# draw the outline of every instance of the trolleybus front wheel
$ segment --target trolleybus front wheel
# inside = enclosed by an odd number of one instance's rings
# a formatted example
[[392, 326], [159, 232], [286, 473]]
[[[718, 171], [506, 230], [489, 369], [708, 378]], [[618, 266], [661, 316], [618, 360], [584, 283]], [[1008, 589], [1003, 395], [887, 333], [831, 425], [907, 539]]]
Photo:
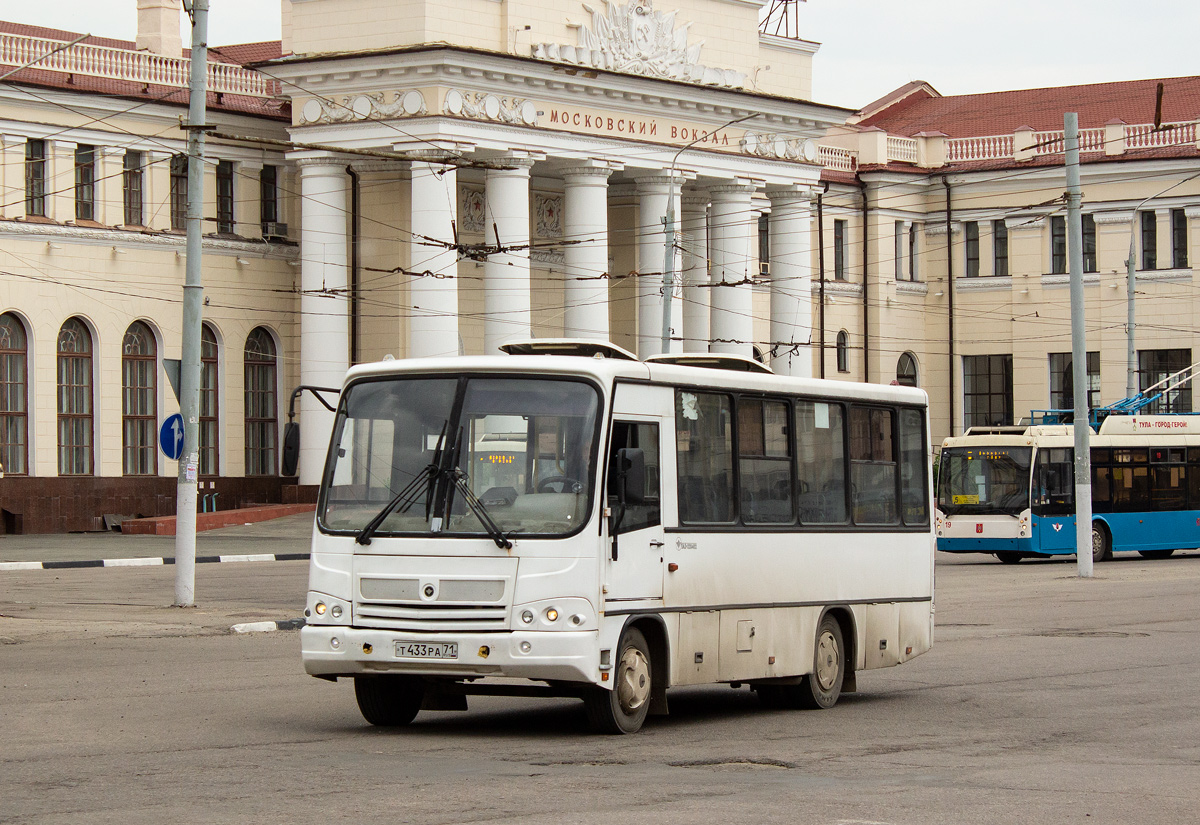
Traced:
[[585, 706], [589, 724], [595, 731], [610, 734], [626, 734], [638, 731], [646, 718], [650, 705], [653, 684], [649, 647], [642, 631], [630, 626], [622, 635], [614, 671], [614, 685], [612, 690], [597, 687], [589, 690], [584, 696]]
[[1167, 558], [1174, 554], [1175, 549], [1161, 549], [1159, 550], [1144, 550], [1138, 551], [1141, 556], [1148, 559], [1162, 559]]
[[1112, 557], [1111, 538], [1107, 529], [1101, 522], [1094, 522], [1092, 526], [1092, 554], [1093, 562], [1110, 561]]
[[425, 691], [424, 684], [420, 677], [387, 675], [374, 676], [354, 676], [355, 694], [359, 708], [366, 721], [375, 726], [401, 726], [409, 724], [416, 716], [423, 703]]
[[997, 558], [1004, 564], [1014, 564], [1018, 563], [1023, 559], [1023, 555], [1019, 552], [1015, 551], [1000, 551], [996, 553]]

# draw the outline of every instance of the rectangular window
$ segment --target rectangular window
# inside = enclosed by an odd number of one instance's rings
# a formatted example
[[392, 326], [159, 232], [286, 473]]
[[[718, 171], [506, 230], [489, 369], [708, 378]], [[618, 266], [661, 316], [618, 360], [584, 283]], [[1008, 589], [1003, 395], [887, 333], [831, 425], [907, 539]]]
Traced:
[[[1074, 409], [1072, 353], [1050, 353], [1049, 358], [1050, 386], [1049, 408], [1059, 410]], [[1094, 409], [1101, 405], [1100, 392], [1100, 360], [1098, 351], [1087, 352], [1087, 404], [1089, 409]]]
[[893, 410], [859, 407], [852, 407], [850, 411], [850, 453], [852, 508], [853, 519], [856, 524], [894, 524], [898, 522], [897, 498], [897, 463], [895, 451]]
[[901, 502], [903, 523], [910, 526], [928, 526], [929, 516], [927, 485], [929, 461], [925, 441], [925, 420], [921, 410], [901, 409], [899, 416], [901, 478]]
[[847, 262], [847, 240], [846, 236], [847, 220], [834, 219], [834, 274], [835, 280], [843, 281], [847, 280], [846, 266]]
[[1051, 274], [1067, 274], [1067, 255], [1066, 220], [1064, 216], [1053, 215], [1051, 219]]
[[904, 280], [904, 221], [895, 221], [894, 228], [894, 262], [895, 278], [897, 281]]
[[1172, 268], [1181, 269], [1188, 267], [1187, 227], [1187, 218], [1184, 209], [1172, 209], [1170, 213], [1172, 258]]
[[1012, 424], [1013, 416], [1013, 355], [977, 355], [963, 357], [964, 399], [964, 427]]
[[275, 234], [273, 227], [268, 228], [267, 224], [273, 224], [279, 221], [278, 182], [278, 167], [271, 165], [265, 165], [260, 174], [260, 214], [263, 225], [262, 232], [264, 236]]
[[740, 500], [742, 521], [747, 524], [792, 524], [795, 519], [794, 515], [788, 420], [789, 414], [786, 402], [752, 399], [740, 399], [738, 403], [738, 443]]
[[171, 229], [178, 231], [186, 230], [188, 191], [188, 156], [180, 154], [172, 156], [170, 162], [170, 195]]
[[223, 160], [218, 162], [217, 169], [217, 233], [222, 234], [233, 234], [235, 229], [234, 210], [234, 177], [233, 162]]
[[796, 422], [800, 520], [807, 524], [844, 524], [847, 519], [847, 492], [845, 458], [845, 438], [843, 412], [840, 404], [826, 402], [799, 400], [796, 404]]
[[993, 235], [993, 275], [1002, 277], [1009, 275], [1008, 247], [1008, 231], [1004, 219], [992, 221]]
[[[1160, 383], [1172, 375], [1186, 368], [1192, 363], [1191, 349], [1178, 349], [1144, 350], [1138, 352], [1139, 375], [1139, 390], [1145, 390]], [[1185, 383], [1182, 387], [1172, 390], [1143, 410], [1144, 414], [1191, 413], [1191, 383]]]
[[970, 277], [977, 277], [979, 273], [979, 227], [977, 222], [969, 221], [964, 223], [965, 249], [965, 276]]
[[1151, 473], [1150, 477], [1152, 506], [1155, 511], [1176, 511], [1187, 508], [1186, 448], [1150, 448]]
[[32, 216], [45, 216], [46, 144], [44, 140], [27, 140], [26, 145], [25, 174], [25, 186], [26, 214]]
[[734, 508], [732, 420], [731, 400], [727, 395], [679, 390], [676, 394], [676, 431], [679, 520], [681, 524], [707, 524], [732, 523], [735, 518]]
[[908, 258], [909, 280], [916, 282], [919, 278], [918, 269], [918, 226], [912, 223], [909, 227], [909, 239]]
[[94, 220], [95, 209], [94, 205], [95, 191], [95, 150], [93, 146], [80, 144], [75, 149], [75, 220], [90, 221]]
[[1037, 462], [1034, 472], [1033, 510], [1039, 515], [1046, 516], [1068, 515], [1074, 513], [1074, 450], [1069, 448], [1040, 448], [1037, 453]]
[[1096, 226], [1094, 216], [1090, 214], [1083, 214], [1082, 221], [1083, 273], [1093, 273], [1098, 271], [1096, 232]]
[[1140, 213], [1140, 225], [1142, 260], [1141, 270], [1150, 271], [1157, 269], [1157, 217], [1154, 211], [1145, 211]]
[[758, 250], [759, 272], [760, 277], [769, 277], [770, 247], [769, 220], [768, 215], [760, 214], [757, 221], [758, 233]]
[[625, 505], [616, 533], [621, 534], [661, 524], [659, 484], [660, 480], [659, 429], [657, 424], [614, 421], [609, 460], [610, 476], [608, 481], [609, 505], [615, 510], [618, 502], [614, 493], [616, 479], [612, 476], [616, 469], [615, 460], [619, 449], [639, 449], [643, 452], [645, 471], [642, 503]]
[[219, 367], [218, 358], [218, 346], [215, 336], [207, 326], [203, 326], [201, 337], [201, 363], [199, 405], [199, 475], [209, 476], [218, 474], [219, 411], [218, 380]]
[[126, 151], [123, 161], [123, 186], [124, 226], [143, 226], [143, 187], [142, 152]]

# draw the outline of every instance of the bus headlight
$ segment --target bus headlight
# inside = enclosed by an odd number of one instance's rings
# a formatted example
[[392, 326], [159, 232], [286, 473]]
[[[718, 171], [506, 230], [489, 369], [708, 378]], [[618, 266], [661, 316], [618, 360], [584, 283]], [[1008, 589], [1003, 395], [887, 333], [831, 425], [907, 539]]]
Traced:
[[309, 592], [308, 599], [308, 606], [304, 612], [308, 623], [316, 625], [343, 624], [350, 618], [351, 608], [350, 603], [330, 596], [325, 593]]
[[534, 614], [529, 610], [524, 610], [521, 614], [521, 621], [526, 624], [532, 623], [534, 618]]
[[552, 607], [547, 609], [545, 614], [547, 619], [551, 624], [557, 621], [559, 617], [559, 612], [554, 608]]
[[566, 630], [595, 630], [598, 626], [596, 611], [588, 600], [581, 598], [555, 598], [557, 599], [514, 605], [511, 621], [515, 627], [531, 630], [545, 631]]

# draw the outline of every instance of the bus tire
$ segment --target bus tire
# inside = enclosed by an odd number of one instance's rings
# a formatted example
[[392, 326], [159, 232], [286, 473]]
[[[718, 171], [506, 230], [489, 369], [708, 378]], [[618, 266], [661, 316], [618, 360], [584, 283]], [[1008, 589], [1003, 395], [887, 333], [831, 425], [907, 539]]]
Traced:
[[838, 701], [845, 677], [846, 658], [844, 642], [841, 626], [834, 616], [827, 614], [822, 619], [816, 633], [813, 672], [805, 676], [796, 688], [796, 702], [799, 707], [809, 709], [828, 709]]
[[355, 695], [360, 710], [365, 720], [375, 726], [391, 727], [408, 725], [415, 717], [423, 704], [425, 691], [424, 684], [420, 677], [406, 676], [372, 676], [354, 676]]
[[637, 732], [642, 726], [650, 708], [653, 685], [653, 671], [648, 643], [640, 629], [630, 627], [623, 631], [614, 670], [614, 684], [612, 690], [593, 686], [585, 695], [584, 700], [589, 726], [596, 732], [607, 734], [629, 734]]
[[1148, 550], [1144, 550], [1138, 551], [1141, 556], [1148, 559], [1164, 559], [1174, 555], [1175, 549]]
[[996, 557], [1004, 564], [1014, 564], [1018, 563], [1023, 559], [1023, 555], [1019, 552], [1015, 551], [1000, 551], [996, 553]]
[[1093, 522], [1092, 529], [1092, 556], [1093, 562], [1098, 562], [1111, 560], [1112, 556], [1111, 541], [1111, 537], [1108, 530], [1102, 522]]

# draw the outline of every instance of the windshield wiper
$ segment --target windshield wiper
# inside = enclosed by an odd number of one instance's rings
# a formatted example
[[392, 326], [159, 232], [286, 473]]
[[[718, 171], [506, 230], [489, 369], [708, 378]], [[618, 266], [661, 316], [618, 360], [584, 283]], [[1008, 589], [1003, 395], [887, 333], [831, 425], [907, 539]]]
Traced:
[[430, 464], [425, 467], [372, 518], [356, 536], [356, 543], [365, 546], [371, 544], [371, 538], [389, 515], [399, 507], [401, 512], [406, 512], [416, 500], [418, 492], [422, 485], [426, 485], [426, 521], [428, 521], [432, 495], [440, 465], [441, 454], [448, 424], [448, 419], [443, 425], [436, 447], [434, 457]]
[[491, 517], [486, 507], [474, 494], [470, 489], [465, 472], [461, 468], [455, 467], [449, 471], [456, 487], [472, 512], [484, 527], [488, 535], [500, 549], [509, 549], [513, 547], [512, 543]]

